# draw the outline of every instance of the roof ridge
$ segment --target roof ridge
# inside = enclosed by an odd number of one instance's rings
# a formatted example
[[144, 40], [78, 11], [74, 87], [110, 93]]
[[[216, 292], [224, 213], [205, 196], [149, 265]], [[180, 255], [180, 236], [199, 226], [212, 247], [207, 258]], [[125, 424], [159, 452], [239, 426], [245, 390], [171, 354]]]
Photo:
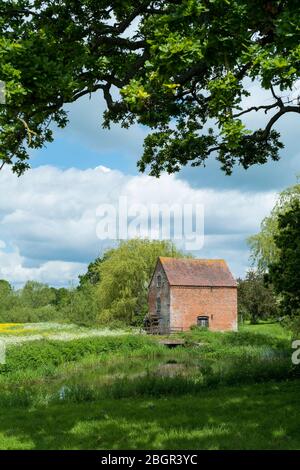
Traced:
[[157, 257], [160, 259], [174, 260], [179, 261], [188, 261], [192, 262], [207, 261], [221, 261], [226, 263], [225, 259], [221, 258], [183, 258], [185, 257], [179, 258], [172, 257], [162, 256]]

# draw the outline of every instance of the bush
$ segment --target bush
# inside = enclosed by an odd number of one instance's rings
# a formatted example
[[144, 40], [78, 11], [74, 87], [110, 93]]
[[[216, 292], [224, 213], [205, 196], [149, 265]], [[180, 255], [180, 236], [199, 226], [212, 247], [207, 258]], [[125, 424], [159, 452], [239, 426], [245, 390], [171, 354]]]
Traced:
[[34, 309], [30, 307], [16, 307], [0, 314], [0, 322], [23, 323], [30, 323], [48, 321], [56, 321], [62, 319], [60, 314], [53, 305], [48, 305], [38, 308]]
[[77, 361], [90, 354], [102, 355], [114, 352], [122, 352], [127, 353], [142, 348], [147, 344], [153, 344], [150, 338], [130, 335], [122, 336], [85, 338], [68, 341], [50, 341], [46, 340], [36, 341], [9, 348], [7, 352], [6, 364], [0, 366], [0, 373], [4, 373], [13, 372], [26, 369], [34, 369], [46, 367], [49, 368], [62, 364], [66, 362]]
[[61, 303], [58, 307], [60, 309], [61, 315], [64, 319], [80, 325], [89, 326], [95, 324], [97, 316], [99, 310], [95, 294], [95, 287], [92, 285], [87, 283], [79, 289], [74, 289], [67, 291]]

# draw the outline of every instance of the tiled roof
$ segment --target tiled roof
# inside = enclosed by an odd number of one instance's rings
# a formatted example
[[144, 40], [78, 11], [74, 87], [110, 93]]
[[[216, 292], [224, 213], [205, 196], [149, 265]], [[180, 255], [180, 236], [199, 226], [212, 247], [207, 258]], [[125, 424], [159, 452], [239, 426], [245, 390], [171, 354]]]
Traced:
[[181, 258], [181, 259], [165, 257], [158, 257], [164, 269], [170, 285], [177, 286], [194, 286], [225, 287], [236, 287], [237, 284], [230, 271], [225, 261], [221, 259], [195, 259]]

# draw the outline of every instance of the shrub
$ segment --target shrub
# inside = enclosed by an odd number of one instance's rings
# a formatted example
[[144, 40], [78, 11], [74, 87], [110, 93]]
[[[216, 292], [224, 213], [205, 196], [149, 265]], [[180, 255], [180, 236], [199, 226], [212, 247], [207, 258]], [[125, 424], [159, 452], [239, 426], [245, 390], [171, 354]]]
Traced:
[[68, 341], [52, 341], [44, 340], [27, 343], [16, 347], [12, 347], [8, 349], [6, 360], [6, 364], [0, 366], [0, 373], [4, 373], [27, 369], [36, 369], [42, 367], [48, 367], [57, 366], [66, 362], [76, 361], [89, 354], [102, 355], [114, 352], [119, 352], [128, 353], [144, 347], [147, 344], [152, 344], [151, 339], [139, 336], [127, 335], [124, 336], [84, 338]]
[[48, 321], [56, 321], [61, 319], [61, 316], [54, 306], [50, 305], [46, 305], [46, 306], [35, 308], [24, 306], [17, 306], [0, 314], [0, 322], [25, 323], [30, 323]]
[[79, 289], [74, 289], [68, 290], [58, 308], [60, 309], [61, 315], [63, 318], [68, 320], [74, 323], [87, 326], [95, 324], [97, 316], [99, 309], [96, 298], [95, 293], [95, 287], [87, 282], [86, 284]]

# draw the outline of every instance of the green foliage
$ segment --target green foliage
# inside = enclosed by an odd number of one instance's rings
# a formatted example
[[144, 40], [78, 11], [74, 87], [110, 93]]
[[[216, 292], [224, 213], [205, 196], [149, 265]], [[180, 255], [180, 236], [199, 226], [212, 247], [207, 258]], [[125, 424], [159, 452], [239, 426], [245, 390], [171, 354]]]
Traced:
[[44, 322], [56, 320], [62, 320], [58, 312], [53, 305], [47, 305], [39, 307], [34, 309], [28, 306], [23, 306], [19, 302], [14, 306], [9, 304], [6, 310], [0, 311], [0, 321], [5, 323], [9, 322], [16, 323], [29, 323]]
[[1, 312], [6, 311], [7, 309], [11, 307], [11, 304], [13, 300], [13, 291], [8, 281], [4, 280], [0, 280], [0, 318], [1, 316]]
[[275, 244], [279, 252], [278, 259], [269, 265], [269, 271], [268, 278], [273, 284], [276, 291], [280, 296], [281, 300], [281, 307], [284, 313], [288, 315], [295, 315], [299, 316], [300, 312], [300, 278], [299, 274], [300, 252], [300, 199], [293, 201], [289, 209], [285, 212], [279, 215], [278, 220], [278, 232], [274, 238]]
[[44, 284], [34, 281], [28, 281], [24, 286], [20, 294], [20, 300], [22, 304], [29, 308], [33, 309], [45, 306], [53, 303], [55, 299], [55, 295], [52, 289], [48, 285]]
[[299, 448], [299, 367], [291, 364], [290, 334], [279, 324], [244, 325], [239, 332], [220, 333], [195, 329], [178, 336], [186, 340], [185, 347], [169, 349], [160, 345], [154, 337], [135, 335], [81, 339], [72, 341], [42, 341], [9, 347], [7, 355], [7, 365], [2, 367], [0, 375], [0, 448], [17, 449], [23, 448], [46, 449], [138, 449], [192, 449], [258, 449]]
[[89, 282], [85, 282], [80, 289], [69, 289], [58, 306], [58, 310], [62, 318], [81, 325], [90, 325], [95, 324], [99, 308], [97, 302], [95, 288]]
[[255, 324], [260, 320], [274, 317], [277, 313], [278, 310], [277, 305], [277, 300], [275, 294], [271, 285], [266, 286], [263, 275], [254, 271], [249, 271], [244, 280], [240, 279], [238, 281], [238, 315], [244, 319], [250, 319], [251, 323]]
[[51, 303], [57, 308], [64, 304], [64, 303], [69, 296], [69, 289], [63, 287], [61, 288], [56, 288], [52, 287], [50, 288], [53, 293], [53, 299]]
[[0, 284], [0, 321], [7, 322], [67, 321], [81, 325], [105, 324], [111, 327], [117, 327], [141, 324], [147, 311], [147, 294], [148, 284], [158, 256], [173, 256], [178, 257], [183, 256], [169, 241], [150, 241], [137, 239], [122, 243], [119, 247], [109, 250], [89, 265], [86, 274], [79, 277], [80, 281], [78, 288], [55, 288], [33, 281], [28, 281], [23, 288], [17, 291], [12, 290], [4, 280]]
[[[0, 80], [6, 81], [6, 105], [0, 106], [0, 159], [20, 175], [28, 166], [29, 151], [53, 140], [53, 125], [64, 128], [68, 120], [64, 105], [101, 89], [107, 104], [107, 109], [104, 115], [104, 126], [116, 121], [126, 128], [136, 121], [151, 128], [153, 132], [145, 139], [144, 152], [138, 167], [143, 171], [149, 168], [151, 174], [157, 176], [163, 171], [174, 172], [189, 163], [195, 166], [203, 164], [210, 154], [216, 151], [223, 170], [229, 174], [236, 163], [245, 167], [278, 159], [278, 152], [283, 146], [273, 126], [286, 113], [299, 113], [299, 103], [295, 100], [291, 102], [280, 94], [284, 90], [292, 90], [300, 74], [299, 20], [300, 6], [296, 0], [279, 1], [243, 0], [187, 0], [127, 1], [63, 0], [58, 3], [41, 0], [0, 0]], [[243, 99], [249, 95], [248, 84], [254, 80], [270, 93], [271, 102], [266, 105], [261, 102], [248, 109], [244, 107]], [[247, 130], [242, 120], [245, 114], [259, 110], [266, 111], [266, 125], [262, 128]], [[135, 33], [130, 36], [127, 29], [134, 24]], [[115, 86], [121, 91], [118, 95], [110, 92]]]
[[99, 267], [101, 263], [107, 259], [109, 257], [110, 251], [104, 253], [102, 257], [97, 257], [94, 262], [89, 263], [88, 268], [86, 273], [82, 275], [79, 275], [79, 288], [80, 288], [84, 287], [87, 283], [94, 285], [95, 285], [100, 282], [100, 271]]
[[11, 288], [7, 281], [1, 281], [0, 286], [0, 322], [18, 322], [16, 323], [30, 322], [51, 321], [61, 319], [60, 315], [56, 307], [56, 296], [55, 289], [51, 288], [45, 284], [34, 281], [28, 281], [23, 288], [17, 291]]
[[95, 324], [97, 315], [99, 310], [95, 293], [95, 289], [91, 282], [83, 282], [80, 288], [69, 289], [63, 288], [53, 288], [35, 281], [28, 281], [23, 288], [16, 291], [12, 289], [6, 281], [0, 281], [0, 322], [12, 322], [21, 323], [51, 321], [68, 321], [83, 325], [88, 325]]
[[126, 242], [122, 242], [119, 247], [110, 251], [104, 261], [98, 265], [100, 280], [96, 293], [99, 310], [98, 322], [102, 324], [108, 324], [112, 321], [116, 320], [121, 321], [128, 325], [136, 325], [141, 324], [148, 309], [147, 303], [148, 285], [152, 276], [158, 256], [164, 256], [179, 257], [183, 256], [170, 241], [151, 241], [139, 239], [133, 239]]
[[[285, 380], [299, 377], [299, 368], [292, 365], [290, 358], [290, 343], [289, 336], [282, 327], [279, 337], [272, 335], [266, 325], [262, 325], [262, 333], [253, 333], [251, 329], [237, 333], [215, 333], [207, 331], [194, 330], [180, 335], [186, 340], [185, 346], [171, 350], [159, 344], [153, 337], [134, 335], [77, 339], [70, 341], [38, 341], [8, 348], [7, 363], [1, 367], [0, 380], [1, 385], [0, 402], [1, 406], [30, 406], [60, 401], [80, 403], [110, 398], [145, 397], [179, 396], [187, 394], [198, 394], [202, 391], [225, 385], [243, 384], [276, 380]], [[11, 391], [18, 382], [18, 393], [13, 396]]]
[[267, 281], [272, 283], [280, 302], [282, 313], [289, 315], [299, 315], [300, 309], [300, 299], [299, 295], [300, 289], [298, 272], [299, 260], [299, 248], [300, 232], [298, 219], [299, 215], [300, 185], [296, 184], [281, 193], [270, 215], [263, 220], [260, 233], [249, 238], [249, 242], [252, 254], [253, 263], [257, 264], [259, 272], [266, 273]]
[[0, 295], [2, 296], [10, 294], [12, 290], [12, 288], [9, 282], [5, 280], [1, 279], [0, 282]]
[[280, 193], [277, 201], [270, 215], [263, 220], [260, 233], [253, 236], [249, 237], [248, 242], [251, 252], [252, 263], [257, 266], [259, 272], [263, 273], [267, 271], [270, 264], [277, 261], [279, 256], [279, 250], [275, 242], [275, 238], [279, 231], [279, 217], [290, 209], [294, 201], [299, 199], [300, 195], [300, 184], [296, 184]]
[[50, 369], [54, 366], [58, 366], [67, 362], [78, 361], [88, 355], [104, 355], [116, 352], [125, 354], [141, 348], [146, 344], [150, 342], [150, 339], [132, 335], [130, 336], [98, 337], [96, 338], [85, 338], [67, 341], [37, 341], [31, 342], [15, 347], [11, 347], [7, 352], [6, 363], [0, 366], [0, 374], [13, 373], [27, 369], [32, 370], [44, 368]]

